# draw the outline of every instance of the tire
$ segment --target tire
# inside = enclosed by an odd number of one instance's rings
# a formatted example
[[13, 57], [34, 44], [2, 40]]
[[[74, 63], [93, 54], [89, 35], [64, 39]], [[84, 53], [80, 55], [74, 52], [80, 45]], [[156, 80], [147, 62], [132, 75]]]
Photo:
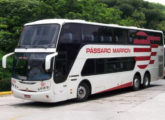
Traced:
[[87, 100], [88, 97], [90, 93], [90, 90], [88, 85], [84, 83], [82, 83], [78, 86], [77, 93], [77, 101], [82, 102], [86, 100]]
[[140, 76], [139, 75], [135, 75], [133, 81], [133, 86], [132, 87], [134, 91], [136, 91], [140, 89], [141, 82], [140, 81]]
[[146, 88], [150, 86], [150, 78], [149, 74], [145, 74], [143, 80], [143, 88]]

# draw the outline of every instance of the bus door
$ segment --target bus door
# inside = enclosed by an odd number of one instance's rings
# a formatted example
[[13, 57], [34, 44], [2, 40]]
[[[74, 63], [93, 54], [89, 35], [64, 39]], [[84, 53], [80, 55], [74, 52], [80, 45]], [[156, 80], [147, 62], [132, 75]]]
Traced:
[[[66, 82], [66, 81], [68, 74], [67, 75], [68, 66], [66, 65], [68, 65], [67, 61], [68, 63], [67, 56], [67, 52], [59, 52], [57, 57], [55, 59], [54, 76], [55, 88], [53, 89], [57, 90], [54, 92], [56, 93], [61, 96], [60, 97], [62, 100], [64, 97], [64, 99], [68, 98], [65, 96], [68, 96], [68, 88]], [[63, 95], [63, 98], [62, 97]]]

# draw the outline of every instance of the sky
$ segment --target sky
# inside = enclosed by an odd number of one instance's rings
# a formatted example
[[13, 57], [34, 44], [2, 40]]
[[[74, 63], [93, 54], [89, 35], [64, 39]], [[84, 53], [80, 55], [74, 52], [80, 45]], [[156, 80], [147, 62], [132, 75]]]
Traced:
[[158, 3], [162, 3], [161, 4], [165, 5], [165, 0], [143, 0], [146, 1]]

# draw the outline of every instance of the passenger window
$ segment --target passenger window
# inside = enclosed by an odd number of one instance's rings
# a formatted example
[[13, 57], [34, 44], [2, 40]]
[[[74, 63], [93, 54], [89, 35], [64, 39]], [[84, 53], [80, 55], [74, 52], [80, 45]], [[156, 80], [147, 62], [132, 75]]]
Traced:
[[133, 70], [135, 65], [135, 60], [132, 58], [128, 58], [126, 62], [126, 67], [127, 65], [126, 70]]
[[105, 60], [103, 59], [96, 59], [96, 74], [103, 74], [105, 71], [105, 64], [104, 66]]
[[99, 30], [99, 42], [102, 43], [112, 43], [113, 41], [113, 33], [111, 28], [105, 27], [100, 27]]
[[98, 26], [90, 25], [82, 25], [82, 41], [85, 43], [97, 43], [98, 41], [98, 29], [99, 27]]
[[73, 39], [73, 37], [72, 33], [67, 32], [69, 33], [64, 33], [61, 37], [61, 42], [66, 43], [70, 42], [71, 43]]
[[136, 39], [136, 32], [138, 31], [134, 30], [129, 30], [129, 39], [128, 44], [133, 44], [133, 40]]
[[65, 24], [62, 28], [61, 35], [60, 36], [60, 40], [58, 40], [62, 43], [81, 43], [81, 25], [71, 24]]
[[125, 58], [113, 58], [97, 59], [91, 59], [87, 60], [82, 70], [82, 76], [88, 75], [103, 74], [110, 73], [121, 72], [133, 70], [135, 65], [135, 61], [133, 57], [127, 57]]
[[95, 60], [93, 59], [88, 59], [86, 62], [82, 71], [82, 76], [88, 75], [92, 75], [95, 74]]
[[115, 37], [114, 43], [119, 44], [126, 44], [127, 43], [128, 35], [128, 31], [126, 29], [122, 29], [116, 28], [114, 30], [114, 39]]
[[83, 35], [83, 41], [94, 42], [94, 36], [91, 34], [87, 34]]
[[148, 35], [152, 37], [154, 37], [150, 40], [151, 44], [153, 44], [163, 45], [162, 35], [163, 34], [159, 33], [148, 32]]

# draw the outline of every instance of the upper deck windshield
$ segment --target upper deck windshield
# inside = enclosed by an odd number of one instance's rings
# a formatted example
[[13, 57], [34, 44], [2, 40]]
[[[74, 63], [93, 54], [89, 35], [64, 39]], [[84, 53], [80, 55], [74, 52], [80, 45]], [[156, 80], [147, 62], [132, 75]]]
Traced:
[[51, 47], [55, 47], [59, 31], [60, 25], [56, 24], [41, 24], [37, 25], [29, 25], [25, 26], [22, 32], [21, 38], [20, 40], [19, 47], [33, 48], [40, 47], [47, 47], [45, 48]]

